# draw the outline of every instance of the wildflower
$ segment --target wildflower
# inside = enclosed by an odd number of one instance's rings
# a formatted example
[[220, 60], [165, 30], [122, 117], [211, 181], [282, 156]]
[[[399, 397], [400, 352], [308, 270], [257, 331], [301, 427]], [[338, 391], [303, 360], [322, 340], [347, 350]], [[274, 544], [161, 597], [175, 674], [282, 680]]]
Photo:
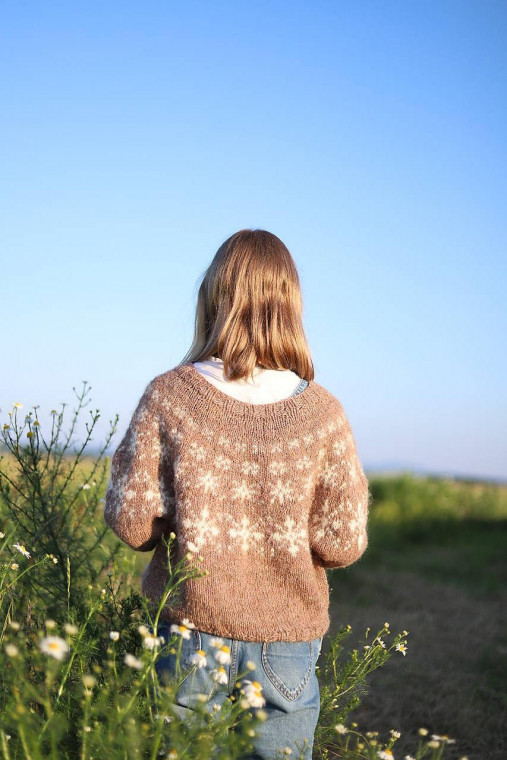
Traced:
[[90, 484], [86, 483], [85, 484], [81, 484], [80, 487], [83, 490], [89, 490], [91, 488]]
[[69, 646], [65, 640], [57, 636], [48, 636], [43, 638], [39, 644], [40, 650], [44, 653], [50, 655], [56, 659], [61, 661], [66, 657], [69, 651]]
[[265, 705], [265, 700], [261, 693], [262, 689], [262, 686], [259, 682], [246, 679], [243, 683], [244, 683], [245, 687], [244, 691], [245, 693], [245, 701], [249, 707], [261, 707]]
[[6, 654], [10, 657], [14, 657], [18, 656], [19, 652], [18, 648], [13, 644], [9, 643], [5, 645], [5, 650]]
[[342, 723], [335, 725], [335, 730], [340, 734], [344, 734], [348, 732], [348, 728], [346, 728]]
[[389, 627], [389, 623], [387, 622], [384, 623], [384, 628], [388, 629]]
[[424, 728], [420, 728], [419, 727], [418, 732], [421, 736], [426, 736], [428, 733], [428, 729]]
[[290, 747], [286, 747], [283, 749], [283, 753], [287, 755], [293, 754], [292, 753], [292, 749]]
[[395, 649], [396, 651], [400, 651], [403, 655], [404, 656], [406, 656], [407, 649], [405, 645], [403, 644], [398, 643], [397, 645], [396, 643]]
[[199, 649], [191, 656], [190, 661], [193, 664], [197, 664], [198, 668], [205, 667], [207, 663], [206, 656], [205, 652], [203, 650]]
[[11, 545], [15, 548], [22, 554], [26, 557], [29, 558], [31, 557], [31, 553], [26, 550], [25, 546], [18, 543], [17, 543], [13, 545]]
[[52, 619], [48, 619], [45, 621], [45, 625], [48, 630], [51, 630], [55, 628], [56, 626], [56, 622]]
[[219, 712], [221, 709], [221, 705], [217, 704], [219, 703], [214, 703], [213, 705], [213, 709], [215, 712]]
[[262, 722], [266, 721], [268, 717], [268, 716], [267, 712], [259, 708], [256, 712], [256, 717]]
[[65, 632], [70, 635], [75, 635], [78, 633], [78, 629], [74, 624], [70, 623], [65, 623], [64, 628]]
[[409, 635], [408, 634], [408, 631], [404, 630], [403, 632], [402, 630], [402, 635], [405, 636]]
[[436, 740], [431, 740], [427, 742], [427, 746], [431, 748], [437, 748], [440, 746], [440, 742]]
[[431, 735], [432, 740], [435, 740], [440, 742], [444, 742], [448, 744], [452, 743], [456, 743], [454, 739], [450, 739], [447, 735], [443, 735], [441, 736], [434, 734]]
[[211, 646], [219, 648], [223, 645], [223, 639], [219, 637], [215, 637], [210, 640], [210, 642]]
[[144, 637], [150, 634], [149, 628], [145, 625], [139, 625], [138, 628], [138, 632]]
[[22, 404], [18, 402], [14, 402], [13, 405], [14, 407], [19, 408], [23, 408], [23, 405]]
[[143, 640], [143, 646], [150, 651], [159, 646], [164, 642], [163, 637], [155, 637], [150, 635], [146, 635]]
[[230, 648], [226, 645], [223, 645], [219, 650], [215, 652], [215, 657], [222, 665], [229, 664], [231, 661]]
[[137, 669], [139, 670], [143, 668], [143, 665], [141, 661], [131, 654], [127, 653], [124, 658], [124, 663], [128, 666], [132, 668]]
[[10, 429], [10, 425], [6, 424], [3, 425], [3, 430], [8, 430]]
[[85, 674], [82, 679], [85, 686], [90, 689], [96, 684], [96, 678], [91, 674]]
[[212, 678], [219, 684], [227, 684], [228, 680], [226, 670], [221, 666], [217, 667], [219, 668], [213, 670], [211, 673]]
[[190, 639], [191, 635], [190, 629], [186, 625], [172, 624], [169, 630], [173, 633], [176, 633], [185, 639]]
[[376, 639], [375, 639], [379, 644], [382, 648], [385, 648], [385, 644], [383, 640], [379, 637]]
[[250, 660], [248, 661], [247, 661], [246, 665], [249, 670], [253, 670], [256, 669], [256, 666], [254, 662]]
[[400, 738], [401, 734], [399, 731], [392, 729], [390, 729], [390, 734], [391, 732], [392, 737], [397, 739]]
[[20, 625], [18, 622], [11, 620], [9, 625], [13, 630], [17, 631], [20, 629]]
[[167, 756], [168, 760], [177, 760], [178, 756], [178, 754], [177, 750], [173, 749], [171, 749], [168, 754]]
[[364, 645], [364, 649], [366, 650], [371, 649], [371, 645]]
[[36, 421], [33, 421], [33, 426], [40, 426], [40, 424], [38, 420], [34, 420]]
[[27, 438], [31, 439], [33, 436], [33, 432], [29, 431], [28, 433], [27, 431]]
[[110, 631], [109, 636], [111, 640], [116, 641], [118, 640], [120, 635], [119, 632], [115, 631]]
[[87, 732], [91, 732], [91, 727], [89, 725], [85, 725], [87, 726], [84, 726], [84, 731]]
[[404, 758], [404, 760], [414, 760], [416, 759], [412, 757], [414, 756], [409, 755], [406, 755]]
[[17, 563], [11, 563], [10, 567], [12, 568], [10, 569], [17, 570], [19, 568], [19, 564]]
[[5, 534], [2, 532], [0, 532], [0, 539], [3, 538], [4, 538]]
[[394, 760], [394, 757], [390, 749], [386, 749], [384, 750], [379, 750], [377, 753], [378, 758], [380, 758], [380, 760]]
[[195, 629], [195, 625], [186, 618], [181, 621], [181, 624], [190, 629]]

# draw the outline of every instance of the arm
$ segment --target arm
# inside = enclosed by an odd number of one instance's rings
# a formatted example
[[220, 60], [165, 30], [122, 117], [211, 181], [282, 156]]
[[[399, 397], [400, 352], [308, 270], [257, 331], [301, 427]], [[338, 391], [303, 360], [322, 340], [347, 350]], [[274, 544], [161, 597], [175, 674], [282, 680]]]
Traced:
[[312, 552], [317, 555], [319, 564], [327, 568], [336, 568], [349, 566], [361, 557], [368, 546], [367, 521], [371, 495], [368, 489], [368, 482], [359, 460], [352, 431], [342, 406], [339, 402], [330, 424], [331, 434], [320, 461], [314, 500], [309, 523], [310, 544]]
[[156, 401], [160, 392], [154, 379], [147, 386], [134, 413], [128, 428], [112, 459], [111, 472], [104, 503], [104, 520], [124, 543], [138, 551], [151, 551], [159, 541], [163, 533], [170, 531], [174, 499], [172, 465], [165, 454], [164, 435]]

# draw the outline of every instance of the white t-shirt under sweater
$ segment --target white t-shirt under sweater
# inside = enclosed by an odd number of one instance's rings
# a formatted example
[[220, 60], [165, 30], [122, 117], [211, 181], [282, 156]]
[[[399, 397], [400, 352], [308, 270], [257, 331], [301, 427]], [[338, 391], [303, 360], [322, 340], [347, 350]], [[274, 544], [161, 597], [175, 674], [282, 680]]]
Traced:
[[297, 389], [301, 382], [301, 378], [294, 372], [290, 370], [281, 370], [269, 369], [256, 366], [253, 373], [253, 377], [247, 379], [243, 378], [232, 381], [226, 379], [223, 370], [223, 361], [214, 356], [207, 360], [193, 363], [198, 372], [217, 388], [227, 394], [243, 402], [253, 404], [265, 404], [279, 401], [288, 397]]

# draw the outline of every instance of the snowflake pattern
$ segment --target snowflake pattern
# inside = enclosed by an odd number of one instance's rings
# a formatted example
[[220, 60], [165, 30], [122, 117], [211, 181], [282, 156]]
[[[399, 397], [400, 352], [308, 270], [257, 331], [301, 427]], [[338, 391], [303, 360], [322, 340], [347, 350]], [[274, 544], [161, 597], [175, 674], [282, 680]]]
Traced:
[[[113, 528], [121, 526], [122, 536], [142, 528], [149, 537], [152, 517], [172, 519], [180, 532], [177, 543], [194, 554], [228, 551], [248, 556], [260, 555], [273, 558], [280, 554], [294, 558], [311, 550], [329, 558], [360, 555], [367, 544], [368, 489], [366, 479], [356, 452], [354, 439], [342, 408], [305, 433], [264, 443], [259, 439], [248, 443], [217, 432], [193, 417], [186, 406], [173, 402], [156, 388], [146, 392], [114, 457], [105, 500], [104, 513]], [[166, 419], [163, 431], [147, 402], [156, 400]], [[261, 513], [262, 501], [271, 508]]]
[[297, 555], [300, 550], [304, 550], [308, 545], [308, 535], [307, 528], [301, 523], [298, 524], [292, 517], [287, 517], [282, 527], [276, 531], [271, 535], [271, 539], [275, 541], [284, 549], [290, 553], [293, 557]]

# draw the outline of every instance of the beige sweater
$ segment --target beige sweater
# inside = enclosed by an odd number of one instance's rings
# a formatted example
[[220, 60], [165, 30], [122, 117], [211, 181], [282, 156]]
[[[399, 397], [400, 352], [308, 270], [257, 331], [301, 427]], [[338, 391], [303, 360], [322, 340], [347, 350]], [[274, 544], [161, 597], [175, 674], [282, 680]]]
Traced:
[[329, 627], [329, 588], [325, 568], [347, 567], [360, 558], [368, 545], [367, 522], [370, 500], [368, 483], [358, 458], [354, 438], [342, 405], [330, 392], [313, 380], [300, 394], [267, 404], [248, 404], [224, 393], [204, 378], [190, 362], [156, 376], [146, 387], [123, 438], [113, 456], [104, 507], [104, 520], [127, 545], [138, 551], [156, 550], [142, 577], [142, 592], [156, 603], [168, 581], [167, 552], [160, 539], [174, 530], [177, 536], [172, 559], [177, 561], [190, 554], [188, 561], [209, 573], [184, 582], [178, 602], [163, 611], [162, 618], [176, 623], [188, 618], [198, 629], [220, 636], [251, 641], [305, 641], [325, 635]]

